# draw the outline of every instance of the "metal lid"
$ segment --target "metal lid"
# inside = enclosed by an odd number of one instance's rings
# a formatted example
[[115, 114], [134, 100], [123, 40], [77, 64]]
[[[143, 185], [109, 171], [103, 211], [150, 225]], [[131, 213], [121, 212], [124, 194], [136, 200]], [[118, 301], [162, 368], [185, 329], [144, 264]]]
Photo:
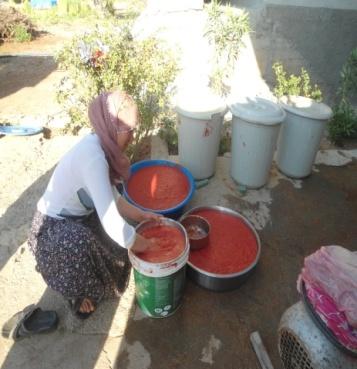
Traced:
[[230, 109], [233, 115], [247, 122], [265, 125], [275, 125], [280, 124], [284, 120], [286, 115], [283, 109], [277, 104], [269, 100], [259, 97], [254, 97], [242, 96], [235, 99], [229, 106]]
[[212, 118], [212, 115], [220, 113], [224, 114], [227, 110], [226, 104], [222, 98], [214, 94], [207, 88], [201, 88], [199, 89], [194, 89], [183, 91], [177, 96], [177, 102], [175, 108], [176, 112], [186, 117], [202, 120], [207, 120]]
[[280, 100], [280, 104], [285, 110], [297, 115], [313, 119], [320, 120], [326, 120], [330, 119], [333, 113], [330, 107], [325, 104], [317, 102], [309, 98], [300, 96], [283, 96]]

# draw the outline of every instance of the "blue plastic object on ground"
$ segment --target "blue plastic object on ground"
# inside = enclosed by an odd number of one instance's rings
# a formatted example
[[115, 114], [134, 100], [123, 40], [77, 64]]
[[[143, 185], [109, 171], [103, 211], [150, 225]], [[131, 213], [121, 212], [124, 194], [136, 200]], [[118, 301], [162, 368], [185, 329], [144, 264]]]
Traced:
[[166, 160], [144, 160], [131, 165], [131, 173], [133, 174], [143, 168], [151, 166], [169, 166], [178, 168], [187, 178], [189, 182], [189, 192], [186, 198], [180, 203], [176, 206], [171, 208], [165, 209], [156, 210], [150, 209], [145, 208], [134, 202], [130, 197], [127, 191], [127, 184], [124, 185], [123, 192], [125, 197], [129, 202], [138, 207], [144, 210], [153, 212], [161, 214], [174, 219], [178, 218], [182, 213], [185, 206], [191, 199], [195, 191], [195, 182], [193, 177], [191, 173], [184, 167], [180, 165], [170, 161]]
[[33, 135], [43, 132], [43, 127], [25, 126], [15, 125], [12, 125], [8, 126], [0, 126], [0, 135], [26, 136]]
[[34, 8], [41, 9], [50, 8], [57, 5], [57, 0], [31, 0], [31, 6]]

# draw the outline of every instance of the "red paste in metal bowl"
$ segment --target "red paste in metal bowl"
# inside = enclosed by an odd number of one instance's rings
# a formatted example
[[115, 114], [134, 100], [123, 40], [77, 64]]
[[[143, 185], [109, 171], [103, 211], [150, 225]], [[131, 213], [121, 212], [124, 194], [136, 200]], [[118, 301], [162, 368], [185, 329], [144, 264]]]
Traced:
[[145, 208], [155, 210], [163, 210], [175, 207], [176, 206], [185, 200], [189, 193], [190, 187], [189, 181], [183, 172], [175, 167], [160, 165], [143, 167], [132, 175], [128, 181], [127, 192], [132, 200], [139, 205]]
[[154, 240], [154, 246], [140, 253], [137, 253], [137, 255], [140, 259], [148, 262], [157, 263], [167, 262], [175, 259], [179, 257], [183, 252], [185, 248], [185, 237], [179, 229], [165, 225], [160, 225], [147, 228], [139, 231], [139, 234], [143, 236], [144, 238]]
[[195, 266], [205, 271], [216, 274], [231, 274], [240, 272], [249, 266], [255, 261], [258, 251], [257, 241], [253, 231], [243, 220], [232, 215], [212, 209], [196, 210], [193, 214], [201, 216], [207, 220], [210, 224], [210, 236], [208, 245], [202, 249], [190, 251], [189, 261]]

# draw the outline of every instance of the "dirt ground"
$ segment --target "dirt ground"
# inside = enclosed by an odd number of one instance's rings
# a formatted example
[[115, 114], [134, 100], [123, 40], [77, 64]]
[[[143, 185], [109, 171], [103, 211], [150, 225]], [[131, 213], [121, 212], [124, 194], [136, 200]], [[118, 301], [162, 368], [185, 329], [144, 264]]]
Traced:
[[1, 83], [0, 96], [0, 117], [3, 119], [7, 118], [12, 119], [18, 118], [22, 121], [21, 117], [26, 116], [36, 124], [35, 119], [40, 120], [37, 124], [42, 125], [50, 120], [54, 116], [60, 116], [61, 108], [56, 101], [55, 94], [58, 84], [65, 74], [65, 71], [59, 70], [53, 56], [63, 45], [67, 41], [76, 34], [84, 31], [86, 26], [81, 23], [77, 23], [72, 25], [67, 24], [61, 25], [46, 26], [46, 32], [42, 32], [40, 36], [31, 42], [18, 43], [14, 42], [6, 42], [0, 45], [0, 78]]
[[65, 42], [69, 39], [64, 35], [56, 34], [47, 32], [43, 34], [37, 38], [32, 41], [20, 43], [16, 42], [5, 42], [0, 46], [0, 50], [1, 54], [11, 55], [20, 54], [32, 54], [30, 53], [39, 54], [46, 54], [54, 52]]

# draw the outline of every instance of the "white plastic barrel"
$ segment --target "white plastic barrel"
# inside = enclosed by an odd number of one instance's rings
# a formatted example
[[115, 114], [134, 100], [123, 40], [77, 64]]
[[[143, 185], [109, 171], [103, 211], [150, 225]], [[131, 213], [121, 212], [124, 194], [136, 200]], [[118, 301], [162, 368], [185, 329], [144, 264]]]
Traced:
[[257, 97], [240, 97], [230, 104], [230, 109], [233, 115], [231, 161], [231, 176], [236, 182], [249, 188], [258, 188], [264, 186], [268, 180], [270, 170], [278, 136], [280, 126], [285, 117], [284, 110], [277, 104], [269, 100]]
[[209, 92], [201, 90], [193, 93], [181, 94], [175, 109], [178, 114], [179, 121], [178, 128], [178, 146], [179, 162], [190, 171], [195, 179], [203, 179], [208, 178], [214, 175], [216, 167], [216, 163], [219, 147], [223, 118], [227, 110], [226, 104], [220, 97], [216, 96]]
[[332, 117], [332, 109], [323, 103], [318, 103], [311, 99], [299, 96], [284, 97], [279, 101], [286, 112], [286, 118], [282, 125], [280, 135], [278, 140], [277, 161], [277, 165], [280, 171], [290, 177], [297, 178], [303, 178], [307, 176], [311, 173], [313, 165], [327, 121]]

